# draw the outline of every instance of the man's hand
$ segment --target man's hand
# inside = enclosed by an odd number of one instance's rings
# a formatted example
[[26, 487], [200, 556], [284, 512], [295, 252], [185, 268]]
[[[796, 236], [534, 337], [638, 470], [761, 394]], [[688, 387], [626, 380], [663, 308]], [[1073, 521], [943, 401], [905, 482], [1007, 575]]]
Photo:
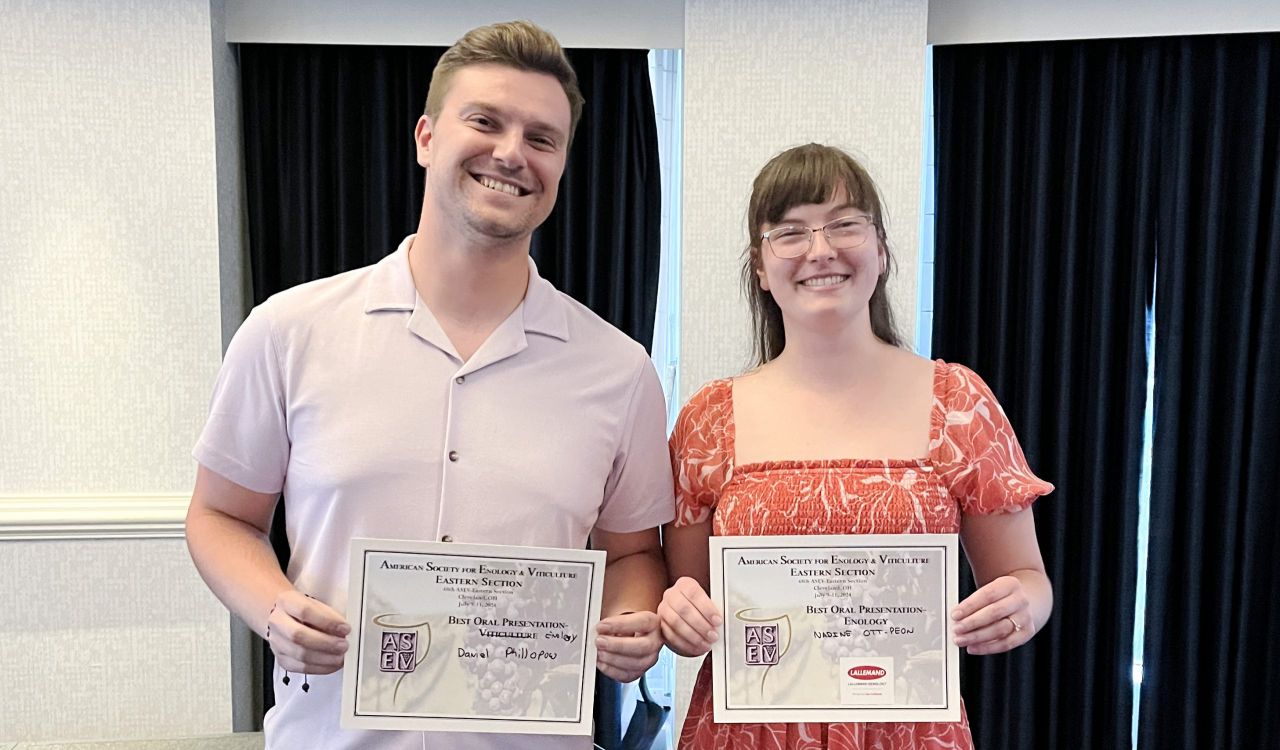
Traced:
[[680, 578], [665, 592], [658, 611], [662, 634], [668, 646], [677, 654], [688, 657], [700, 656], [708, 652], [717, 638], [717, 629], [723, 621], [722, 613], [696, 580], [688, 576]]
[[630, 682], [637, 679], [656, 663], [660, 649], [663, 644], [659, 631], [658, 616], [652, 612], [630, 612], [603, 619], [597, 625], [597, 665], [599, 670], [609, 677], [620, 682]]
[[266, 634], [277, 663], [285, 670], [306, 674], [321, 675], [333, 673], [342, 667], [348, 646], [346, 638], [351, 629], [341, 615], [330, 607], [293, 589], [280, 592], [267, 621]]

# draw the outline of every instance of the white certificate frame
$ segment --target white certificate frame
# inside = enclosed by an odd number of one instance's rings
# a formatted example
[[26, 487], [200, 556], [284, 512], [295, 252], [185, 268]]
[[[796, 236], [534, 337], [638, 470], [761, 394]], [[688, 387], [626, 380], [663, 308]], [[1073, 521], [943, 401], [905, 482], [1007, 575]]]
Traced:
[[[959, 649], [954, 642], [954, 622], [949, 614], [958, 603], [959, 573], [959, 547], [957, 534], [888, 534], [874, 535], [712, 536], [709, 541], [711, 597], [725, 614], [724, 622], [718, 629], [718, 637], [712, 649], [713, 703], [714, 720], [718, 723], [887, 722], [958, 722], [961, 718], [959, 682]], [[781, 706], [730, 704], [728, 686], [732, 671], [745, 668], [726, 657], [727, 630], [731, 614], [726, 606], [732, 589], [750, 586], [758, 597], [761, 581], [759, 577], [738, 584], [725, 578], [727, 555], [745, 552], [802, 556], [822, 550], [855, 551], [886, 551], [937, 550], [942, 556], [940, 589], [946, 594], [938, 605], [945, 628], [942, 639], [944, 696], [940, 703], [924, 707], [894, 704], [872, 707], [843, 705], [835, 703]]]
[[[374, 729], [442, 732], [470, 732], [545, 735], [591, 735], [593, 730], [593, 711], [596, 665], [595, 631], [600, 618], [606, 553], [602, 551], [400, 540], [355, 538], [351, 541], [347, 617], [352, 629], [344, 662], [341, 725], [344, 729]], [[365, 625], [368, 620], [369, 580], [366, 561], [370, 556], [390, 554], [409, 560], [439, 559], [458, 561], [479, 559], [501, 564], [578, 564], [589, 576], [589, 593], [585, 610], [564, 619], [578, 627], [582, 638], [583, 658], [578, 677], [579, 695], [576, 716], [549, 720], [541, 718], [488, 716], [442, 711], [378, 711], [360, 710], [361, 674], [378, 672], [378, 665], [365, 660], [366, 638], [375, 637]], [[432, 593], [427, 585], [424, 595]]]

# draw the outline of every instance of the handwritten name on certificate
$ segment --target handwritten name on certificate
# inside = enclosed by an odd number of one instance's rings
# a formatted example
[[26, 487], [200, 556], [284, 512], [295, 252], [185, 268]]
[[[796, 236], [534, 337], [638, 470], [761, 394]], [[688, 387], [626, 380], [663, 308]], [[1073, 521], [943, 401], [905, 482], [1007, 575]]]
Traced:
[[955, 534], [915, 534], [911, 535], [719, 536], [710, 538], [711, 596], [723, 610], [725, 620], [713, 651], [714, 719], [720, 723], [775, 722], [947, 722], [960, 720], [959, 649], [953, 644], [950, 612], [958, 600], [958, 542]]
[[357, 539], [352, 541], [348, 617], [353, 631], [344, 666], [342, 727], [346, 728], [591, 735], [596, 656], [594, 632], [600, 614], [605, 552], [428, 542]]

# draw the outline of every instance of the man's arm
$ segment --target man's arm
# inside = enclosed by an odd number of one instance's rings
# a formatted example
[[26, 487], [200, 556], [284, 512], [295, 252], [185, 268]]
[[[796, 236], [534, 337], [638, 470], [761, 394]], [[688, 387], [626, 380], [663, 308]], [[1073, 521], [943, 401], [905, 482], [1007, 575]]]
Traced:
[[602, 619], [628, 612], [653, 611], [661, 599], [666, 584], [666, 570], [661, 548], [658, 528], [629, 533], [608, 532], [598, 529], [593, 531], [591, 538], [593, 549], [605, 551], [607, 555], [603, 594]]
[[598, 667], [605, 675], [622, 682], [628, 682], [637, 679], [656, 662], [662, 643], [655, 612], [666, 585], [666, 572], [657, 528], [637, 532], [617, 533], [596, 529], [592, 534], [592, 547], [607, 553], [602, 606], [602, 618], [598, 626]]
[[312, 674], [328, 674], [341, 668], [347, 645], [345, 637], [350, 630], [342, 616], [330, 607], [297, 591], [283, 574], [267, 536], [278, 496], [254, 492], [200, 465], [186, 520], [187, 545], [196, 567], [214, 594], [255, 632], [267, 639], [283, 669]]

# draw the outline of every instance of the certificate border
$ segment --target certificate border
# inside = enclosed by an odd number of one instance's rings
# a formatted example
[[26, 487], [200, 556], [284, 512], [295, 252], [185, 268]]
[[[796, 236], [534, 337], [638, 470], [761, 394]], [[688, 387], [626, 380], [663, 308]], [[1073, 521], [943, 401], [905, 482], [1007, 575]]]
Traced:
[[[596, 646], [591, 633], [593, 621], [598, 622], [602, 596], [605, 553], [601, 551], [456, 543], [375, 539], [352, 539], [350, 553], [351, 585], [348, 592], [359, 590], [359, 598], [348, 601], [348, 618], [353, 621], [352, 643], [344, 669], [341, 726], [352, 729], [393, 729], [417, 731], [507, 733], [516, 735], [525, 734], [591, 735], [593, 718], [585, 708], [594, 704]], [[441, 558], [473, 558], [537, 562], [583, 564], [589, 568], [589, 594], [587, 611], [582, 622], [584, 642], [583, 664], [576, 718], [504, 717], [361, 712], [357, 709], [365, 632], [367, 565], [370, 554], [419, 555]]]
[[[713, 718], [717, 723], [842, 722], [957, 722], [961, 720], [959, 688], [959, 649], [951, 638], [955, 622], [946, 617], [947, 631], [944, 643], [944, 685], [945, 701], [943, 706], [901, 707], [791, 706], [772, 708], [763, 706], [735, 707], [729, 705], [727, 693], [728, 671], [726, 620], [719, 628], [719, 637], [713, 646]], [[943, 609], [947, 612], [958, 603], [958, 571], [951, 571], [948, 561], [959, 557], [958, 534], [868, 534], [861, 535], [715, 536], [709, 540], [711, 565], [710, 578], [717, 605], [722, 608], [727, 598], [727, 589], [723, 574], [725, 555], [734, 551], [808, 548], [823, 549], [934, 549], [943, 551]], [[821, 713], [823, 718], [813, 718], [814, 713]]]

